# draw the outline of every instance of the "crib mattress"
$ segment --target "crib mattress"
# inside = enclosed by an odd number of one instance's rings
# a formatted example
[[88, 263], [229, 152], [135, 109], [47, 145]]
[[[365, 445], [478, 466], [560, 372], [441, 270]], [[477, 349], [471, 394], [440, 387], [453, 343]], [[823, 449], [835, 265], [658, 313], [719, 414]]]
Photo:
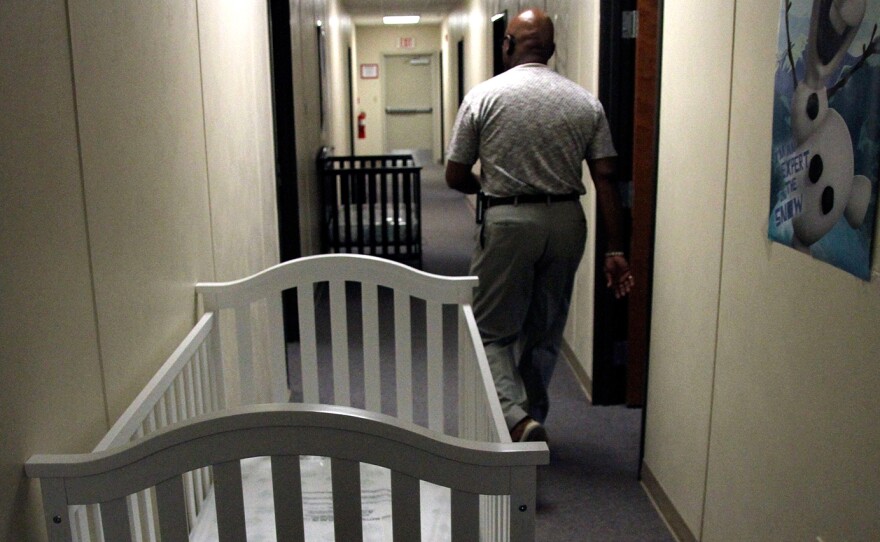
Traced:
[[[326, 457], [301, 457], [301, 467], [305, 538], [309, 541], [334, 541], [330, 462]], [[272, 490], [271, 463], [269, 458], [259, 457], [242, 461], [242, 479], [248, 540], [263, 541], [276, 541]], [[362, 508], [364, 541], [392, 541], [390, 471], [381, 467], [361, 464]], [[421, 512], [422, 540], [449, 540], [451, 536], [450, 525], [450, 490], [422, 481], [421, 492]], [[216, 542], [218, 538], [213, 489], [205, 504], [206, 508], [190, 536], [190, 542]]]

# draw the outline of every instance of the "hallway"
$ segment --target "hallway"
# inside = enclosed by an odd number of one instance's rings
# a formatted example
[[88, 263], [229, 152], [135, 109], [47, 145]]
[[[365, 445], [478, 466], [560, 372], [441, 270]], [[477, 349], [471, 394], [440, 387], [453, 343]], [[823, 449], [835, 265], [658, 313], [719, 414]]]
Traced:
[[[203, 313], [195, 283], [236, 280], [282, 262], [279, 223], [297, 230], [292, 246], [302, 256], [319, 252], [322, 229], [315, 156], [326, 145], [345, 155], [381, 153], [383, 55], [439, 53], [436, 72], [445, 92], [436, 145], [449, 134], [460, 94], [492, 76], [492, 17], [524, 7], [522, 0], [464, 0], [423, 35], [409, 29], [389, 30], [370, 47], [355, 41], [379, 33], [359, 28], [343, 0], [122, 2], [118, 0], [0, 1], [1, 116], [0, 227], [0, 409], [0, 541], [45, 539], [39, 483], [24, 476], [22, 466], [32, 454], [91, 451]], [[680, 540], [880, 540], [880, 455], [879, 392], [880, 239], [873, 242], [871, 281], [863, 281], [767, 238], [774, 127], [774, 81], [780, 64], [776, 53], [785, 10], [764, 0], [684, 1], [650, 3], [661, 8], [658, 149], [653, 178], [657, 188], [650, 308], [649, 382], [642, 469], [646, 485]], [[590, 406], [561, 366], [551, 389], [555, 405], [548, 421], [554, 463], [542, 473], [540, 526], [551, 539], [648, 540], [665, 532], [635, 479], [640, 411]], [[589, 90], [600, 88], [601, 1], [543, 0], [557, 22], [555, 69]], [[426, 268], [464, 272], [472, 240], [454, 237], [452, 213], [467, 206], [438, 183], [440, 227], [426, 227]], [[570, 346], [580, 360], [591, 360], [593, 278], [579, 288]], [[290, 139], [276, 138], [274, 76], [291, 82], [290, 121], [297, 131]], [[297, 197], [290, 220], [279, 220], [278, 157], [289, 159], [286, 181]], [[289, 41], [288, 72], [273, 70], [272, 36]], [[277, 4], [290, 8], [284, 25], [271, 25], [268, 10]], [[349, 138], [361, 111], [368, 121], [366, 139]], [[813, 0], [797, 0], [793, 8], [806, 17]], [[855, 58], [871, 36], [854, 40]], [[834, 100], [854, 100], [844, 88]], [[866, 63], [878, 71], [879, 54]], [[876, 166], [871, 175], [876, 200]], [[256, 329], [268, 341], [266, 325]]]

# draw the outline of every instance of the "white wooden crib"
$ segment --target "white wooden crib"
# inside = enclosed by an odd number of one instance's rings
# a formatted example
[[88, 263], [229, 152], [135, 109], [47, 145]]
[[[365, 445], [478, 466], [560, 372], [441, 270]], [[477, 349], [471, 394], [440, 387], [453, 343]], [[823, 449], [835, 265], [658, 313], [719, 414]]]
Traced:
[[[292, 260], [235, 282], [197, 284], [204, 303], [205, 314], [90, 455], [34, 456], [25, 464], [28, 476], [40, 478], [49, 540], [139, 541], [186, 540], [210, 510], [216, 511], [218, 540], [247, 540], [241, 490], [243, 458], [270, 457], [276, 540], [303, 540], [300, 458], [311, 455], [331, 458], [333, 531], [337, 540], [362, 540], [360, 468], [371, 464], [391, 469], [391, 515], [393, 540], [419, 540], [419, 481], [450, 487], [452, 540], [533, 540], [537, 466], [549, 462], [549, 452], [543, 443], [510, 443], [470, 304], [474, 277], [440, 277], [372, 256], [328, 255]], [[291, 405], [280, 293], [295, 289], [299, 316], [298, 368], [289, 378], [304, 402]], [[258, 356], [261, 335], [254, 332], [258, 314], [268, 322], [267, 355]], [[413, 360], [412, 340], [424, 335], [426, 359]], [[256, 374], [270, 374], [271, 390], [254, 389]], [[330, 328], [329, 357], [318, 338], [327, 324]], [[351, 289], [358, 291], [360, 315], [350, 314]], [[394, 337], [386, 343], [379, 329], [392, 319]], [[392, 364], [393, 384], [378, 376]], [[329, 323], [315, 308], [329, 304]], [[395, 397], [394, 405], [383, 402], [383, 393]], [[454, 312], [455, 326], [444, 325]], [[445, 382], [448, 374], [456, 375], [456, 382]]]

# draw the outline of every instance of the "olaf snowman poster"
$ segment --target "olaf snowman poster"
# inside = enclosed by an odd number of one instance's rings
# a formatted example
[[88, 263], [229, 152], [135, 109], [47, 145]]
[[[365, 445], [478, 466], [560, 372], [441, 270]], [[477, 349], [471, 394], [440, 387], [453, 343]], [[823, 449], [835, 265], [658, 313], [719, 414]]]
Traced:
[[873, 240], [877, 209], [878, 175], [880, 158], [880, 0], [783, 0], [781, 4], [775, 80], [769, 237], [866, 280], [870, 279]]

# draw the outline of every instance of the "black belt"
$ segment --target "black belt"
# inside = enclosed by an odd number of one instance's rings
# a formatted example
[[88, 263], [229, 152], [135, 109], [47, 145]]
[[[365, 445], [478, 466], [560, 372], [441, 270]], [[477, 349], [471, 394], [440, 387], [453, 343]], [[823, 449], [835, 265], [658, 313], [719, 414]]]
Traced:
[[549, 204], [554, 202], [573, 201], [578, 200], [580, 195], [576, 193], [564, 194], [557, 195], [549, 194], [538, 195], [538, 194], [501, 197], [488, 196], [481, 192], [478, 195], [477, 199], [476, 220], [477, 224], [481, 224], [483, 220], [483, 214], [487, 208], [504, 205], [511, 205], [540, 203]]
[[483, 196], [485, 208], [503, 205], [512, 205], [536, 203], [543, 203], [547, 204], [555, 202], [572, 201], [578, 200], [580, 195], [575, 192], [570, 194], [563, 194], [523, 195], [503, 197]]

